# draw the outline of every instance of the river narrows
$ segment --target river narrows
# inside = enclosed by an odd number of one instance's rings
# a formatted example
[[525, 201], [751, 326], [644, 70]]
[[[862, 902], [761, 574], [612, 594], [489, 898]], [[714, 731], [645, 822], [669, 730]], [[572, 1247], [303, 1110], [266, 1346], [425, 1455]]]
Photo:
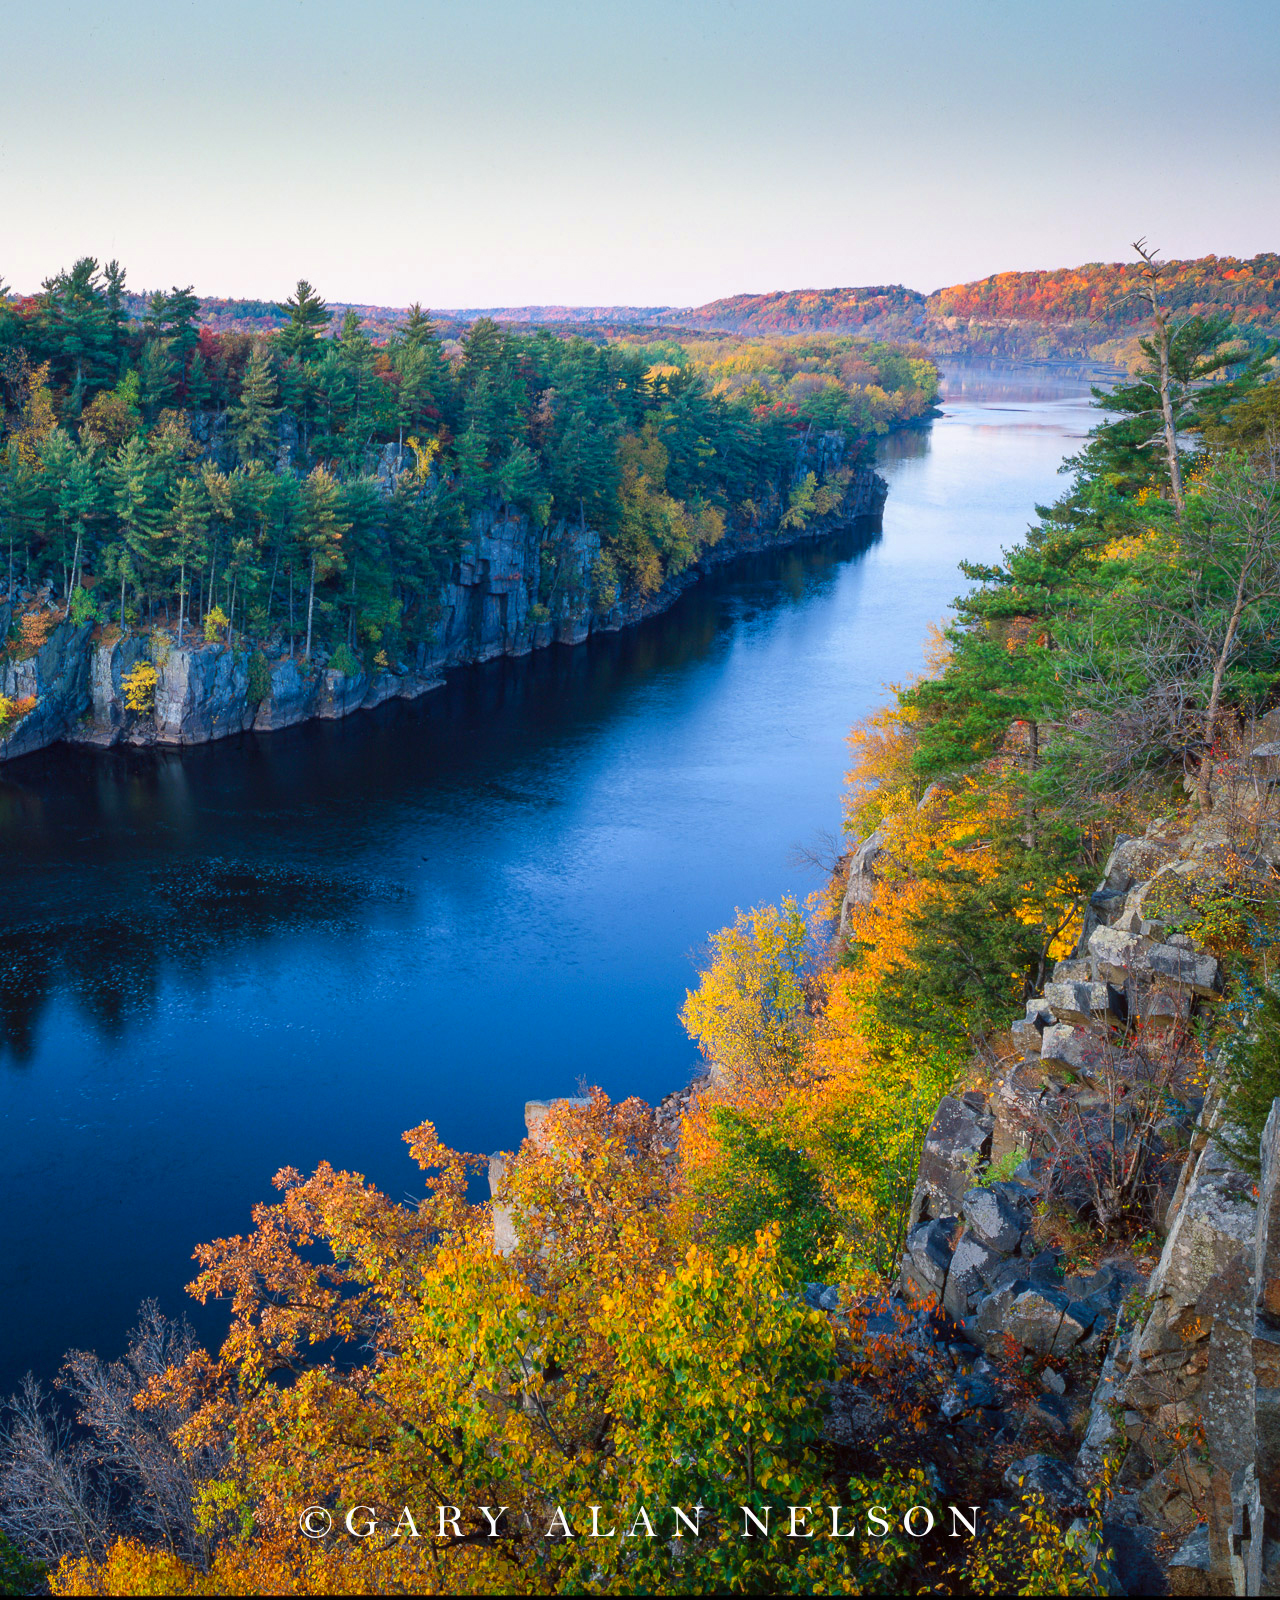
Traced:
[[117, 1355], [143, 1297], [192, 1315], [202, 1336], [217, 1339], [222, 1313], [198, 1311], [182, 1293], [196, 1242], [244, 1229], [279, 1166], [311, 1167], [322, 1158], [360, 1171], [397, 1196], [417, 1186], [400, 1131], [430, 1117], [450, 1144], [485, 1152], [519, 1140], [525, 1098], [574, 1092], [580, 1080], [652, 1099], [687, 1080], [694, 1056], [676, 1016], [705, 935], [742, 907], [817, 887], [794, 851], [838, 831], [846, 730], [882, 697], [882, 686], [920, 671], [925, 632], [960, 588], [959, 559], [992, 560], [1063, 487], [1057, 469], [1090, 424], [1086, 381], [1057, 373], [953, 367], [940, 421], [885, 442], [881, 468], [891, 484], [882, 530], [742, 560], [693, 587], [670, 611], [624, 634], [455, 673], [445, 688], [414, 704], [178, 752], [53, 749], [0, 770], [0, 1217], [0, 1395], [29, 1368], [48, 1378], [69, 1346]]

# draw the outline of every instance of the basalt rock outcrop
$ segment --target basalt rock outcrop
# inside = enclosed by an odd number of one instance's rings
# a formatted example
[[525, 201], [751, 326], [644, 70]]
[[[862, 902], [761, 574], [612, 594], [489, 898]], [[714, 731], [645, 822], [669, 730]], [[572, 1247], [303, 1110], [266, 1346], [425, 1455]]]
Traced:
[[[123, 742], [169, 745], [197, 744], [247, 731], [272, 731], [314, 718], [336, 718], [398, 698], [413, 698], [441, 685], [446, 669], [506, 655], [519, 656], [555, 643], [578, 644], [594, 633], [615, 631], [666, 609], [703, 573], [741, 554], [827, 535], [881, 513], [888, 490], [884, 479], [866, 467], [851, 470], [839, 507], [799, 528], [780, 528], [786, 492], [812, 470], [821, 476], [841, 468], [846, 446], [842, 434], [817, 433], [799, 445], [789, 473], [778, 483], [776, 501], [751, 520], [731, 519], [721, 540], [652, 594], [618, 593], [602, 555], [601, 534], [584, 524], [558, 523], [543, 530], [524, 514], [491, 505], [472, 514], [469, 540], [437, 598], [436, 621], [428, 638], [392, 667], [345, 673], [332, 669], [322, 652], [309, 664], [286, 652], [279, 637], [236, 648], [188, 634], [180, 647], [169, 632], [120, 632], [63, 620], [64, 606], [47, 591], [25, 597], [20, 605], [0, 604], [0, 642], [8, 636], [17, 611], [42, 613], [53, 627], [38, 651], [17, 660], [12, 643], [0, 659], [0, 693], [20, 710], [0, 727], [0, 761], [30, 753], [60, 739], [103, 746]], [[136, 712], [127, 705], [124, 677], [143, 659], [156, 668], [154, 711]]]
[[[1054, 1458], [1037, 1458], [1037, 1470], [1083, 1488], [1108, 1465], [1114, 1474], [1103, 1537], [1147, 1577], [1122, 1584], [1108, 1571], [1109, 1592], [1262, 1595], [1280, 1593], [1280, 1100], [1275, 1102], [1261, 1142], [1261, 1182], [1240, 1167], [1218, 1096], [1170, 1098], [1168, 1124], [1145, 1131], [1168, 1175], [1156, 1209], [1163, 1245], [1155, 1269], [1141, 1276], [1131, 1255], [1101, 1262], [1093, 1273], [1065, 1274], [1055, 1253], [1037, 1250], [1029, 1215], [1041, 1198], [1049, 1126], [1073, 1105], [1081, 1116], [1126, 1069], [1126, 1038], [1157, 1039], [1215, 1003], [1223, 982], [1217, 958], [1171, 927], [1196, 893], [1233, 873], [1268, 877], [1280, 860], [1280, 842], [1265, 829], [1244, 849], [1208, 820], [1187, 831], [1161, 820], [1140, 838], [1119, 840], [1092, 903], [1079, 946], [1012, 1027], [1019, 1054], [984, 1094], [944, 1099], [925, 1141], [900, 1283], [903, 1294], [933, 1305], [954, 1333], [997, 1365], [1020, 1351], [1047, 1358], [1092, 1351], [1104, 1357], [1085, 1410], [1067, 1378]], [[978, 1182], [977, 1173], [1014, 1151], [1026, 1153], [1011, 1182]]]

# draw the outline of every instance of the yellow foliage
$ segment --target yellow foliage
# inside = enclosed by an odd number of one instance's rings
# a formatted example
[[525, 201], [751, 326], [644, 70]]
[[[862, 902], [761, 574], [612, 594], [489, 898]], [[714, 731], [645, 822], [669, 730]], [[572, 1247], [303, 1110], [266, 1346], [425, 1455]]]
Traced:
[[136, 713], [147, 714], [154, 711], [158, 673], [154, 664], [144, 660], [137, 663], [121, 680], [127, 707]]
[[1097, 558], [1102, 561], [1125, 560], [1132, 560], [1144, 551], [1149, 549], [1163, 537], [1163, 531], [1154, 527], [1139, 534], [1121, 536], [1112, 540], [1097, 552]]
[[847, 738], [854, 760], [846, 776], [845, 828], [856, 837], [866, 837], [889, 812], [910, 804], [916, 784], [909, 765], [917, 743], [909, 711], [896, 701], [876, 709], [852, 728]]
[[410, 436], [407, 441], [415, 459], [414, 476], [421, 485], [427, 482], [440, 449], [439, 439], [429, 440], [424, 446], [416, 436]]
[[217, 641], [220, 631], [228, 626], [229, 618], [219, 605], [215, 605], [206, 612], [203, 627], [205, 641], [211, 643]]
[[810, 1022], [805, 1005], [804, 969], [808, 938], [807, 921], [794, 899], [788, 898], [780, 908], [760, 907], [738, 913], [734, 924], [711, 936], [712, 958], [695, 991], [688, 991], [680, 1017], [722, 1085], [748, 1087], [784, 1084], [792, 1078], [803, 1061]]
[[46, 361], [30, 372], [27, 382], [27, 396], [17, 427], [11, 433], [23, 465], [34, 468], [39, 466], [39, 446], [57, 425], [49, 379], [50, 363]]

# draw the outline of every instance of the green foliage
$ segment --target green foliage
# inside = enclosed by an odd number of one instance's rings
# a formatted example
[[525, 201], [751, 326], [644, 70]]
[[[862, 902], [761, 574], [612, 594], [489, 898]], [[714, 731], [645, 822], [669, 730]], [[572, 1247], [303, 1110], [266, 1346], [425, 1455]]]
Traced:
[[72, 590], [69, 607], [69, 615], [74, 626], [81, 627], [100, 620], [93, 594], [89, 590], [78, 585]]
[[27, 1559], [13, 1542], [4, 1535], [0, 1533], [0, 1596], [25, 1596], [43, 1592], [45, 1573], [43, 1569]]
[[871, 436], [921, 413], [936, 390], [936, 371], [923, 357], [848, 337], [712, 347], [704, 340], [619, 343], [518, 332], [478, 318], [451, 359], [425, 310], [412, 306], [402, 328], [389, 330], [348, 307], [335, 333], [329, 307], [305, 279], [282, 307], [256, 306], [278, 329], [258, 336], [200, 328], [201, 304], [189, 286], [151, 294], [138, 323], [126, 318], [123, 269], [85, 258], [46, 283], [44, 294], [2, 323], [15, 374], [0, 422], [0, 493], [20, 570], [69, 592], [80, 572], [114, 585], [116, 618], [186, 628], [189, 614], [218, 608], [238, 634], [287, 637], [289, 649], [380, 646], [403, 658], [434, 634], [442, 591], [476, 518], [526, 515], [557, 546], [574, 530], [601, 542], [594, 573], [582, 573], [582, 554], [548, 565], [553, 581], [535, 598], [554, 616], [567, 599], [605, 611], [626, 597], [651, 593], [699, 558], [732, 525], [786, 518], [797, 527], [838, 507], [843, 480], [810, 484], [788, 505], [797, 456], [816, 427], [843, 435], [846, 463], [855, 464]]
[[1227, 1069], [1226, 1120], [1228, 1127], [1224, 1137], [1234, 1157], [1255, 1174], [1260, 1172], [1259, 1143], [1274, 1101], [1280, 1094], [1280, 994], [1271, 986], [1263, 990], [1247, 1027], [1248, 1032], [1234, 1050]]
[[247, 699], [249, 704], [256, 706], [262, 703], [271, 694], [271, 676], [269, 666], [264, 654], [259, 648], [250, 653], [248, 665], [248, 676]]
[[360, 663], [353, 653], [345, 643], [341, 643], [331, 654], [329, 660], [329, 669], [340, 673], [347, 677], [352, 677], [358, 674], [362, 669]]
[[698, 1171], [693, 1184], [713, 1238], [723, 1246], [749, 1247], [759, 1230], [775, 1225], [779, 1228], [778, 1258], [791, 1281], [823, 1280], [837, 1269], [838, 1220], [814, 1156], [802, 1144], [804, 1133], [783, 1116], [753, 1116], [738, 1108], [718, 1105], [710, 1117], [721, 1158], [715, 1169]]

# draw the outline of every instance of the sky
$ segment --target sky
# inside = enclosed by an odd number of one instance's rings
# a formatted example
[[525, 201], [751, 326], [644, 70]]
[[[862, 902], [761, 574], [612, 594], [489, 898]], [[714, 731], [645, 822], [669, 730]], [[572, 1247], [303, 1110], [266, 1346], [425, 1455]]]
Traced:
[[280, 298], [304, 275], [330, 300], [444, 308], [531, 304], [696, 304], [731, 293], [898, 282], [926, 291], [998, 271], [1124, 259], [1140, 234], [1174, 258], [1280, 249], [1280, 0], [641, 0], [40, 0], [0, 0], [0, 278], [24, 293], [83, 253], [121, 260], [139, 290], [192, 283], [199, 294]]

